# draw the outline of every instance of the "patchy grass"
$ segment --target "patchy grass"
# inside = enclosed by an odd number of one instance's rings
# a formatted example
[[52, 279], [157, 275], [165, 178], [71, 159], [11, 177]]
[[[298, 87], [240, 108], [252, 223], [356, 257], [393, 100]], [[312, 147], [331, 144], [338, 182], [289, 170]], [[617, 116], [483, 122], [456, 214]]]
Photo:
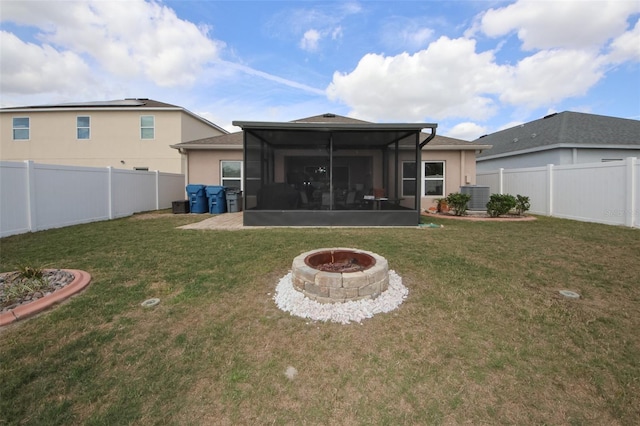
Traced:
[[[638, 424], [640, 420], [640, 236], [639, 230], [547, 218], [517, 223], [464, 222], [432, 219], [446, 227], [438, 229], [264, 229], [237, 231], [186, 231], [175, 227], [204, 218], [196, 215], [145, 215], [0, 239], [2, 272], [14, 264], [40, 264], [87, 270], [94, 278], [85, 292], [53, 310], [0, 330], [0, 424], [502, 424]], [[278, 310], [271, 298], [278, 280], [289, 271], [291, 260], [302, 251], [329, 246], [352, 246], [384, 255], [410, 291], [408, 299], [395, 311], [350, 326], [309, 322]], [[570, 289], [584, 296], [578, 301], [559, 297], [559, 289]], [[142, 308], [139, 303], [154, 296], [162, 300], [155, 308]], [[292, 379], [286, 375], [291, 366], [298, 371]]]

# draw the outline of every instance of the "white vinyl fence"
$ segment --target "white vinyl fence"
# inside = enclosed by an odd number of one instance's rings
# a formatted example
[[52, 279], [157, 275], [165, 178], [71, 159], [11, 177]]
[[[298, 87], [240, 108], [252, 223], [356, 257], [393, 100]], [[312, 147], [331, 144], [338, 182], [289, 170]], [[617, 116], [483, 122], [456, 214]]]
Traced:
[[489, 186], [492, 193], [529, 196], [531, 203], [531, 213], [583, 221], [640, 228], [640, 163], [636, 157], [630, 157], [623, 160], [610, 162], [538, 167], [515, 169], [500, 169], [496, 171], [477, 172], [477, 184]]
[[98, 168], [40, 164], [29, 161], [23, 162], [0, 162], [0, 237], [96, 221], [112, 219], [127, 216], [137, 212], [162, 209], [172, 207], [172, 201], [185, 199], [185, 180], [182, 174], [115, 169], [110, 167]]

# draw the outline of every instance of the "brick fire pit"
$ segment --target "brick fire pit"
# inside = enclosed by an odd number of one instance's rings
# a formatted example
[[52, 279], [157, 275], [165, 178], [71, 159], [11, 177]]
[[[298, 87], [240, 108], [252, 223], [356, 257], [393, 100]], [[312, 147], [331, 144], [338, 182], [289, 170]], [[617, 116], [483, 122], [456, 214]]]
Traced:
[[292, 265], [292, 286], [309, 298], [320, 303], [335, 303], [377, 298], [381, 293], [387, 290], [389, 283], [388, 263], [385, 258], [371, 252], [349, 248], [324, 248], [303, 253], [294, 259]]

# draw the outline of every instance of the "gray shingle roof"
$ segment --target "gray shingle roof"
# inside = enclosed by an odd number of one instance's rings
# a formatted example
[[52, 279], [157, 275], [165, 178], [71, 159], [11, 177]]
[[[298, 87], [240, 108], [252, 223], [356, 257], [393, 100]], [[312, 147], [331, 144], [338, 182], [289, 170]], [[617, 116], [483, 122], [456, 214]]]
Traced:
[[480, 138], [473, 142], [492, 145], [492, 148], [481, 153], [478, 158], [510, 153], [534, 149], [544, 149], [548, 146], [562, 145], [566, 147], [590, 146], [597, 147], [604, 147], [618, 145], [640, 146], [640, 121], [592, 114], [565, 111], [491, 134]]
[[127, 99], [102, 101], [80, 102], [76, 102], [53, 104], [2, 108], [2, 110], [23, 109], [43, 109], [66, 108], [88, 109], [93, 108], [135, 108], [137, 107], [152, 108], [184, 109], [182, 107], [146, 98], [125, 98]]
[[[178, 144], [172, 145], [173, 148], [200, 149], [232, 149], [236, 147], [243, 150], [243, 131], [228, 134], [185, 142]], [[479, 144], [458, 139], [437, 135], [424, 149], [434, 149], [450, 147], [457, 149], [485, 149], [489, 148], [483, 143]], [[297, 123], [351, 123], [355, 124], [370, 123], [370, 122], [333, 114], [323, 114], [291, 121]], [[429, 135], [425, 133], [421, 133], [420, 138], [423, 142]]]

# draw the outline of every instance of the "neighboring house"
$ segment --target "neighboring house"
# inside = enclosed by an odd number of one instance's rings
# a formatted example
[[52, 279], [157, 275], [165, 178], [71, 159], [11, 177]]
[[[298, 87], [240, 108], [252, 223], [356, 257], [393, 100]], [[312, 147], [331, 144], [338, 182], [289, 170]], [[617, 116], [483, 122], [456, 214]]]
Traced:
[[477, 167], [479, 171], [496, 170], [500, 168], [519, 168], [543, 166], [548, 164], [561, 165], [610, 161], [640, 156], [640, 121], [584, 113], [568, 112], [569, 111], [547, 115], [540, 119], [481, 137], [474, 142], [492, 145], [491, 149], [483, 152], [477, 156]]
[[421, 212], [434, 205], [436, 199], [460, 190], [460, 185], [475, 184], [475, 155], [491, 146], [434, 135], [437, 125], [426, 123], [372, 123], [331, 114], [326, 114], [285, 123], [263, 122], [233, 122], [244, 131], [171, 145], [185, 156], [187, 180], [190, 184], [220, 185], [242, 189], [244, 196], [244, 225], [416, 225]]
[[190, 140], [226, 134], [228, 132], [209, 121], [181, 107], [148, 99], [139, 98], [109, 101], [4, 108], [0, 109], [0, 160], [7, 161], [31, 160], [42, 163], [65, 165], [152, 170], [176, 173], [184, 173], [181, 157], [170, 145]]

